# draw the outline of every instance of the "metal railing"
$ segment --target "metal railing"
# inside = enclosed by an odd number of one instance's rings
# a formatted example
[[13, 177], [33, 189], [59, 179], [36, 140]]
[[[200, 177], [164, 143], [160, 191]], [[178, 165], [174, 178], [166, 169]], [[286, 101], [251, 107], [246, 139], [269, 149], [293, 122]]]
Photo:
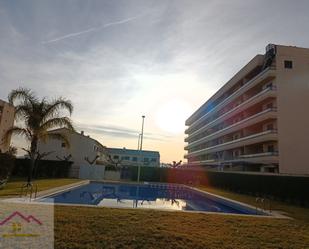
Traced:
[[[269, 67], [267, 68], [258, 74], [247, 82], [240, 88], [225, 98], [217, 104], [210, 110], [206, 112], [206, 113], [195, 120], [190, 126], [191, 126], [195, 123], [197, 123], [202, 119], [209, 115], [209, 114], [215, 110], [217, 110], [221, 105], [221, 107], [225, 105], [229, 101], [237, 97], [241, 93], [247, 90], [249, 90], [249, 87], [255, 83], [260, 82], [255, 80], [259, 79], [258, 78], [270, 71], [276, 69], [273, 67]], [[192, 117], [195, 113], [194, 114], [188, 119], [192, 118]], [[189, 131], [190, 129], [191, 128], [186, 129]]]
[[194, 146], [196, 146], [204, 142], [210, 141], [216, 138], [216, 136], [220, 136], [227, 135], [222, 133], [225, 132], [226, 132], [233, 128], [234, 128], [240, 125], [245, 124], [247, 125], [241, 129], [243, 129], [247, 127], [249, 125], [245, 123], [247, 123], [267, 113], [276, 112], [277, 110], [277, 108], [271, 107], [273, 108], [268, 108], [252, 115], [242, 119], [235, 123], [228, 125], [227, 126], [199, 139], [191, 143], [184, 147], [186, 150]]
[[[277, 89], [276, 86], [270, 86], [262, 90], [256, 94], [252, 96], [248, 99], [244, 101], [240, 104], [228, 111], [221, 115], [217, 117], [213, 120], [208, 123], [203, 125], [199, 128], [195, 128], [190, 135], [187, 136], [186, 141], [186, 142], [190, 142], [188, 141], [189, 137], [190, 139], [195, 136], [203, 130], [212, 126], [220, 120], [221, 120], [228, 115], [240, 109], [249, 103], [253, 101], [264, 94], [264, 93], [268, 93], [269, 91], [273, 91]], [[192, 129], [191, 126], [184, 132], [188, 132], [190, 130], [188, 129]]]
[[258, 197], [255, 199], [256, 205], [255, 204], [256, 209], [256, 213], [257, 215], [259, 211], [269, 211], [270, 214], [272, 211], [271, 199], [269, 198], [263, 197], [265, 198], [261, 197]]
[[[210, 150], [212, 150], [217, 149], [224, 146], [230, 145], [241, 142], [247, 140], [259, 137], [264, 135], [273, 134], [277, 134], [277, 130], [275, 129], [271, 129], [273, 130], [268, 130], [253, 134], [246, 136], [233, 140], [223, 143], [208, 147], [203, 148], [199, 150], [194, 151], [187, 153], [187, 156], [197, 156], [204, 153], [212, 153], [216, 151], [210, 152]], [[224, 149], [222, 150], [226, 150], [228, 149]]]
[[23, 196], [27, 197], [29, 194], [29, 198], [31, 202], [33, 196], [34, 194], [34, 199], [36, 199], [37, 198], [38, 186], [37, 184], [27, 184], [29, 183], [22, 185], [21, 188], [20, 197], [24, 197]]

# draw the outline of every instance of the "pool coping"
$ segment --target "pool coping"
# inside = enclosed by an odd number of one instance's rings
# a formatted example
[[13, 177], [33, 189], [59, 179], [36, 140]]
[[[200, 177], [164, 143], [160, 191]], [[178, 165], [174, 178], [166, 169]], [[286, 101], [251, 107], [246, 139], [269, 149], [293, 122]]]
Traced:
[[88, 180], [83, 180], [75, 183], [64, 185], [57, 187], [46, 190], [41, 191], [37, 193], [37, 197], [34, 200], [40, 199], [45, 197], [47, 196], [54, 195], [58, 193], [60, 193], [64, 191], [67, 191], [71, 189], [79, 187], [85, 185], [89, 184], [92, 181]]
[[[183, 184], [173, 183], [151, 182], [131, 182], [121, 181], [99, 180], [83, 180], [78, 182], [38, 192], [37, 197], [27, 203], [38, 204], [38, 200], [68, 191], [72, 189], [86, 185], [93, 182], [104, 183], [117, 184], [144, 185], [163, 185], [163, 186], [171, 184], [181, 187], [185, 187], [198, 192], [205, 195], [209, 198], [216, 201], [220, 201], [220, 203], [226, 204], [226, 202], [233, 207], [238, 209], [242, 207], [248, 208], [252, 211], [256, 210], [265, 214], [246, 214], [224, 213], [219, 212], [199, 211], [184, 210], [160, 209], [143, 208], [141, 207], [133, 210], [146, 210], [161, 211], [176, 212], [197, 213], [234, 216], [249, 217], [288, 219], [293, 219], [274, 210], [270, 212], [266, 210], [260, 209], [251, 205], [218, 195], [202, 190], [198, 188]], [[77, 204], [55, 203], [44, 203], [40, 202], [40, 204], [48, 205], [65, 206], [83, 207], [98, 208], [105, 208], [126, 209], [131, 210], [134, 208], [122, 207], [108, 207], [100, 206], [85, 204]], [[18, 201], [18, 199], [22, 200], [22, 198], [12, 198], [4, 200], [6, 201], [12, 200]]]

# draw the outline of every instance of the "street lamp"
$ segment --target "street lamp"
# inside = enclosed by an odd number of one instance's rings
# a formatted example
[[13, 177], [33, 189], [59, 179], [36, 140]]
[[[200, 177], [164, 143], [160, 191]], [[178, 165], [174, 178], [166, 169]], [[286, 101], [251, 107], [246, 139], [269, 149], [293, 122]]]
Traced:
[[142, 151], [143, 141], [144, 125], [144, 121], [145, 117], [143, 114], [142, 119], [142, 128], [140, 136], [140, 145], [139, 150], [141, 162], [139, 163], [138, 164], [138, 171], [137, 182], [140, 182], [141, 165], [142, 161]]

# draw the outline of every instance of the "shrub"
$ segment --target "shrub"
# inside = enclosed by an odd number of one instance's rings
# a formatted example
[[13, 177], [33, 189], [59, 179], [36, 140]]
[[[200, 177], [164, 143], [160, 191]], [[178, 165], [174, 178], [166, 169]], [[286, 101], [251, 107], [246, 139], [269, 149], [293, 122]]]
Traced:
[[[240, 172], [223, 172], [209, 171], [202, 169], [183, 169], [179, 168], [175, 169], [169, 168], [145, 167], [141, 167], [141, 175], [140, 180], [143, 181], [162, 182], [201, 185], [221, 188], [232, 191], [242, 193], [253, 195], [279, 199], [282, 201], [303, 205], [309, 205], [309, 177], [305, 176], [291, 176], [271, 174]], [[135, 168], [134, 174], [131, 174], [131, 180], [137, 181], [137, 167], [130, 167]]]
[[[69, 171], [72, 164], [72, 162], [66, 161], [41, 160], [37, 163], [37, 164], [33, 172], [34, 179], [35, 178], [64, 178], [69, 176]], [[16, 159], [15, 167], [12, 173], [13, 176], [22, 177], [26, 177], [28, 173], [28, 168], [30, 163], [30, 159]]]
[[10, 176], [11, 173], [14, 167], [15, 157], [6, 153], [0, 153], [0, 180], [5, 179]]

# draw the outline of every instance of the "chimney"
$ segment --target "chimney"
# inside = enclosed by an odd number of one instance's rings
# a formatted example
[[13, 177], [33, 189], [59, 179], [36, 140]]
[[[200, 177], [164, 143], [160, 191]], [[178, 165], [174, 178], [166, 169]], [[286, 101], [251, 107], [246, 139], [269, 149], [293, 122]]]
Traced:
[[81, 131], [81, 135], [84, 135], [84, 131]]

